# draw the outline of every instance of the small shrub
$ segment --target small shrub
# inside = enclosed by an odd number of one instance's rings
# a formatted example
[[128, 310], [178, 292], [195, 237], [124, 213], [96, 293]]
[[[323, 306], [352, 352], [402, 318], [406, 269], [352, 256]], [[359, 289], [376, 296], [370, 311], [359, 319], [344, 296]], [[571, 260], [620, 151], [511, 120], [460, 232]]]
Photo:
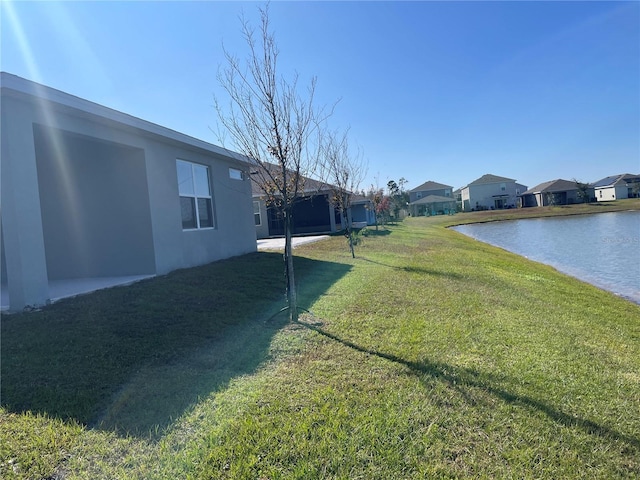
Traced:
[[356, 232], [356, 235], [362, 237], [366, 237], [370, 235], [371, 233], [370, 229], [367, 227], [365, 227]]

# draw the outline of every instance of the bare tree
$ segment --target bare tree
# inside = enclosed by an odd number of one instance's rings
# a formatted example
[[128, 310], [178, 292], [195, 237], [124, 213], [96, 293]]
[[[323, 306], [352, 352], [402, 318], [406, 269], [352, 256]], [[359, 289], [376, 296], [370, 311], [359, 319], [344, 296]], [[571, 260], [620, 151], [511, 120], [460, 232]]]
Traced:
[[294, 204], [303, 197], [305, 177], [315, 175], [318, 166], [324, 122], [329, 115], [322, 109], [315, 108], [314, 100], [316, 77], [312, 78], [304, 96], [298, 93], [298, 76], [294, 75], [292, 80], [288, 81], [278, 75], [277, 64], [279, 52], [274, 36], [269, 29], [269, 14], [268, 7], [259, 8], [261, 18], [260, 27], [256, 30], [242, 17], [242, 34], [249, 48], [248, 56], [243, 63], [225, 49], [226, 67], [217, 74], [219, 82], [229, 96], [229, 107], [224, 109], [216, 98], [216, 107], [220, 122], [229, 135], [235, 149], [250, 159], [256, 166], [250, 178], [260, 187], [269, 206], [276, 209], [283, 219], [285, 238], [285, 249], [284, 253], [287, 305], [291, 322], [298, 320], [297, 298], [291, 241]]
[[362, 158], [361, 152], [354, 154], [350, 151], [346, 131], [341, 135], [334, 133], [327, 135], [323, 153], [323, 166], [325, 170], [326, 182], [331, 185], [332, 193], [332, 203], [340, 212], [342, 216], [346, 221], [345, 234], [348, 240], [350, 250], [353, 258], [355, 258], [355, 251], [354, 247], [355, 241], [352, 225], [351, 207], [353, 197], [357, 192], [366, 173], [366, 166]]

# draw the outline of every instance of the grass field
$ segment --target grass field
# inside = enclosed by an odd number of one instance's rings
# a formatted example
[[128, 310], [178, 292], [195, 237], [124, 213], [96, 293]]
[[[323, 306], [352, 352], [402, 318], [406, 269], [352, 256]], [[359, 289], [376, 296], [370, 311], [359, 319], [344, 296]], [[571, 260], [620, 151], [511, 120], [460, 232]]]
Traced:
[[640, 474], [640, 306], [553, 270], [443, 228], [451, 224], [496, 220], [520, 214], [568, 214], [640, 207], [636, 200], [600, 206], [475, 213], [448, 217], [414, 218], [371, 234], [351, 257], [343, 236], [297, 248], [295, 262], [301, 306], [308, 310], [297, 324], [288, 324], [283, 315], [274, 315], [284, 303], [282, 254], [272, 252], [256, 253], [56, 303], [40, 311], [3, 316], [1, 345], [0, 478], [13, 479], [184, 479], [230, 479], [575, 478], [638, 478]]

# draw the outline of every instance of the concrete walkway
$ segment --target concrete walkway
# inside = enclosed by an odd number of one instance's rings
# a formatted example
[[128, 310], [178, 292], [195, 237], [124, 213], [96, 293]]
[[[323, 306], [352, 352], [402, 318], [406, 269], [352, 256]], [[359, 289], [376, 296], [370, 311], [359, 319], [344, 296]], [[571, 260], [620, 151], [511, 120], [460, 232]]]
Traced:
[[[258, 250], [284, 250], [285, 238], [273, 238], [271, 239], [261, 239], [257, 240], [257, 244]], [[317, 236], [293, 237], [292, 240], [292, 247], [295, 248], [300, 245], [314, 242], [329, 238], [329, 235], [319, 235]]]
[[[124, 286], [129, 285], [138, 281], [153, 277], [155, 275], [138, 275], [134, 276], [82, 278], [52, 281], [49, 281], [49, 294], [52, 302], [65, 298], [71, 297], [88, 293], [105, 288], [110, 288], [116, 286]], [[8, 287], [5, 283], [0, 286], [0, 311], [5, 312], [9, 310], [9, 302]]]

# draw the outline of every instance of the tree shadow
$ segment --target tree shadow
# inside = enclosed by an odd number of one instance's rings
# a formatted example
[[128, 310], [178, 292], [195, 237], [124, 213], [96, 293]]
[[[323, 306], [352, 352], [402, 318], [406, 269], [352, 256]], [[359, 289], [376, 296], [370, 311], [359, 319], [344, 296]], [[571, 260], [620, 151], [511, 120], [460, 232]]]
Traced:
[[[390, 235], [393, 232], [384, 226], [380, 226], [377, 231], [375, 226], [366, 226], [368, 227], [357, 228], [353, 228], [352, 232], [357, 235], [359, 234], [366, 239], [367, 237], [384, 236]], [[335, 232], [330, 233], [329, 236], [336, 237], [346, 236], [346, 229], [342, 229]], [[403, 226], [399, 224], [393, 227], [397, 229]]]
[[[159, 438], [172, 423], [202, 399], [224, 388], [233, 378], [251, 373], [270, 358], [271, 339], [286, 323], [284, 317], [266, 322], [285, 302], [282, 254], [261, 252], [183, 270], [128, 286], [108, 289], [61, 301], [35, 312], [2, 316], [0, 397], [4, 408], [15, 413], [30, 411], [65, 420], [74, 420], [89, 427], [148, 438]], [[301, 287], [300, 296], [307, 306], [350, 269], [348, 265], [295, 257], [295, 265]]]
[[449, 278], [458, 279], [463, 279], [464, 277], [459, 274], [454, 272], [431, 269], [426, 268], [422, 267], [406, 266], [395, 266], [383, 263], [362, 257], [359, 257], [360, 260], [370, 263], [386, 267], [392, 269], [412, 273], [420, 274], [425, 275], [445, 277]]
[[395, 355], [366, 348], [339, 337], [320, 328], [323, 323], [299, 321], [298, 324], [357, 351], [391, 361], [409, 368], [412, 373], [419, 376], [426, 376], [447, 382], [451, 387], [459, 391], [466, 400], [473, 402], [468, 392], [469, 388], [477, 388], [494, 396], [507, 403], [542, 412], [555, 422], [568, 427], [576, 427], [590, 434], [617, 441], [623, 442], [635, 449], [640, 449], [640, 438], [623, 434], [611, 428], [593, 421], [563, 412], [558, 409], [539, 400], [523, 395], [510, 392], [493, 384], [499, 379], [487, 373], [481, 373], [473, 369], [459, 367], [439, 362], [432, 362], [428, 361], [418, 362], [408, 361]]
[[390, 235], [392, 232], [388, 229], [382, 226], [381, 226], [377, 230], [374, 225], [373, 227], [367, 227], [367, 229], [366, 234], [363, 234], [364, 237], [385, 236]]

